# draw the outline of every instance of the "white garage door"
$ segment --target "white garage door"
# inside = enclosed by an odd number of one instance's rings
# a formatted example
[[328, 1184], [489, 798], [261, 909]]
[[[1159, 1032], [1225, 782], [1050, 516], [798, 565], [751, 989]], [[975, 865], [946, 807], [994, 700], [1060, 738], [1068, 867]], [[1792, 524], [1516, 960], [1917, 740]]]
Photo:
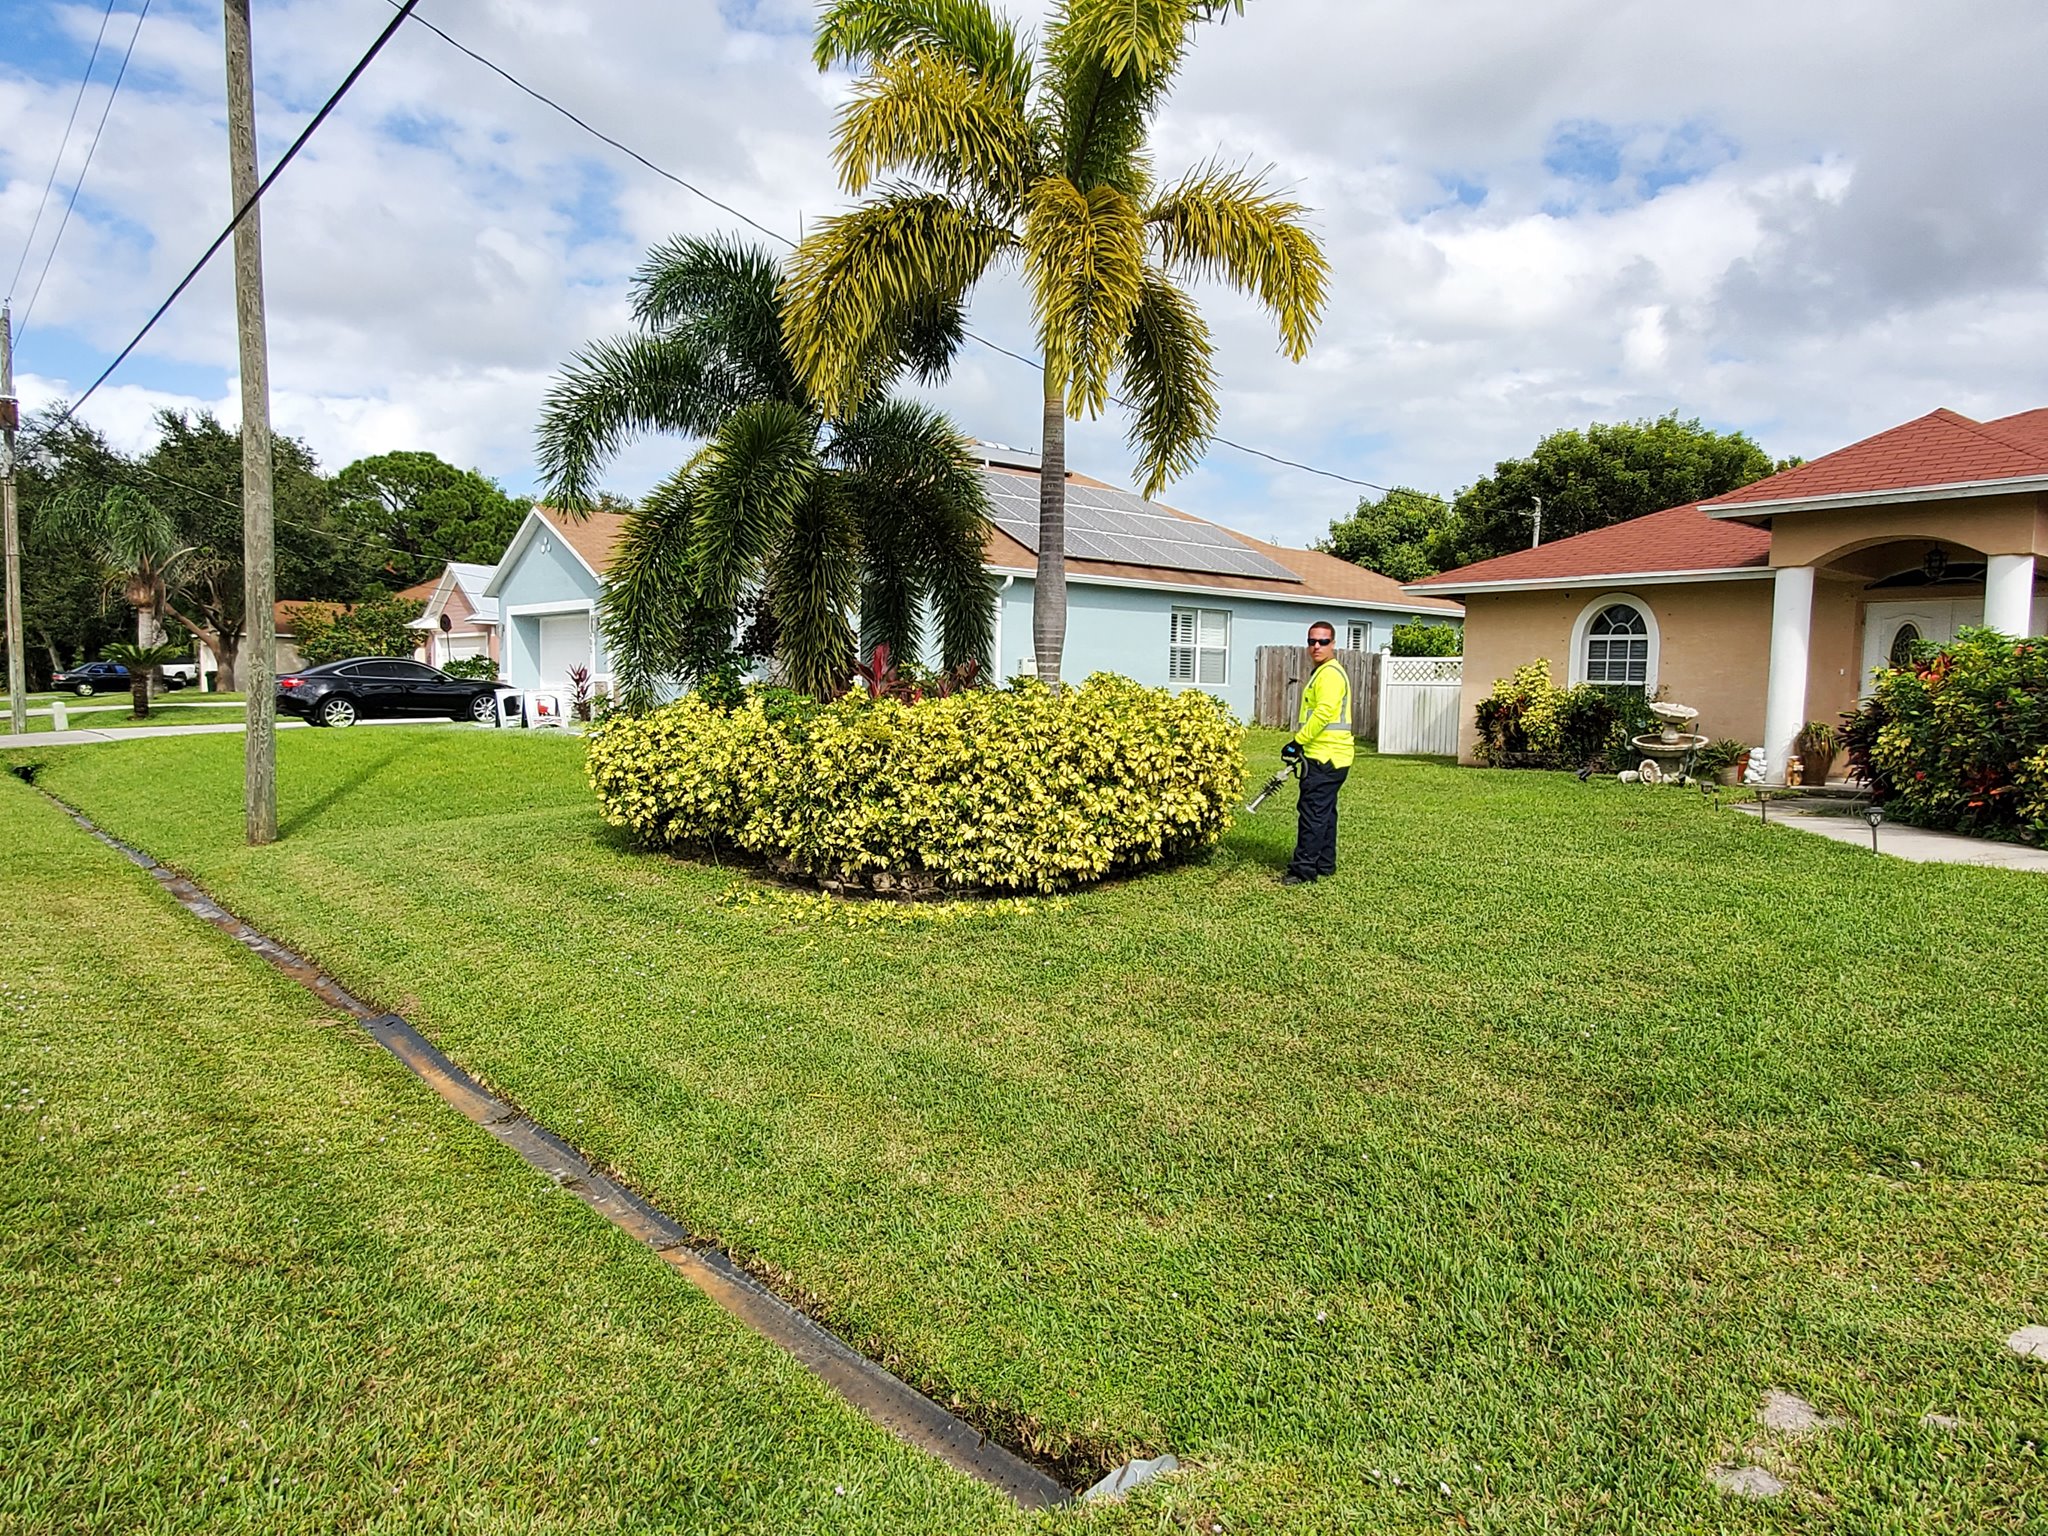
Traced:
[[553, 688], [567, 687], [570, 667], [590, 667], [592, 659], [592, 630], [590, 613], [583, 612], [542, 617], [539, 622], [539, 669], [542, 687]]

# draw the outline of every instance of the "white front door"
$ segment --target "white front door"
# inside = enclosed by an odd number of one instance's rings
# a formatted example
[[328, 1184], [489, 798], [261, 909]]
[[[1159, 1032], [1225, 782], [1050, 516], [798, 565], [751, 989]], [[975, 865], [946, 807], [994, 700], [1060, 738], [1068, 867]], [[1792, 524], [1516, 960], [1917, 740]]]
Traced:
[[560, 689], [568, 687], [568, 672], [573, 667], [593, 667], [591, 615], [587, 612], [543, 616], [539, 621], [539, 658], [540, 688]]
[[1904, 657], [1907, 647], [1917, 640], [1944, 644], [1954, 639], [1960, 627], [1982, 624], [1984, 603], [1980, 596], [1948, 599], [1916, 599], [1873, 601], [1866, 604], [1860, 695], [1867, 698], [1871, 694], [1875, 669], [1889, 666]]

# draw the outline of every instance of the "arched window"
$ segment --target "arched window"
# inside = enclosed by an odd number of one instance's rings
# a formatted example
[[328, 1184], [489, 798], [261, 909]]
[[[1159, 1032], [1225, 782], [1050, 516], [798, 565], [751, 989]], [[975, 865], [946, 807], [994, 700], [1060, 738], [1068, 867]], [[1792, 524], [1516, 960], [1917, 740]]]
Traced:
[[1893, 638], [1889, 653], [1890, 665], [1896, 669], [1907, 669], [1913, 664], [1915, 647], [1922, 640], [1922, 633], [1917, 625], [1909, 621], [1900, 626]]
[[1650, 643], [1648, 626], [1642, 611], [1628, 603], [1613, 603], [1601, 609], [1586, 626], [1581, 676], [1585, 682], [1607, 685], [1645, 686], [1648, 678]]

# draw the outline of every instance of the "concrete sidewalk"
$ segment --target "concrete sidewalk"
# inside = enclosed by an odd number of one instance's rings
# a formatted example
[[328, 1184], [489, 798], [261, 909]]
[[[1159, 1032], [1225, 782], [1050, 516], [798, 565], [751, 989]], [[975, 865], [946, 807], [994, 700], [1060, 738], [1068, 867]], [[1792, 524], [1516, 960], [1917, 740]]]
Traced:
[[[1963, 864], [2048, 873], [2048, 850], [2023, 844], [1992, 841], [1887, 821], [1877, 829], [1877, 848], [1881, 854], [1909, 861]], [[1870, 850], [1872, 831], [1860, 812], [1827, 814], [1774, 802], [1767, 818], [1771, 825], [1782, 825]], [[1754, 802], [1738, 803], [1733, 809], [1753, 817], [1760, 815]]]
[[[103, 743], [138, 739], [246, 732], [246, 725], [237, 721], [183, 726], [152, 726], [114, 729], [81, 729], [17, 735], [10, 732], [0, 733], [0, 750]], [[496, 728], [437, 718], [422, 717], [417, 719], [397, 718], [359, 721], [351, 728], [432, 725], [457, 726], [464, 729], [491, 729]], [[277, 730], [295, 730], [312, 728], [304, 720], [278, 719]]]

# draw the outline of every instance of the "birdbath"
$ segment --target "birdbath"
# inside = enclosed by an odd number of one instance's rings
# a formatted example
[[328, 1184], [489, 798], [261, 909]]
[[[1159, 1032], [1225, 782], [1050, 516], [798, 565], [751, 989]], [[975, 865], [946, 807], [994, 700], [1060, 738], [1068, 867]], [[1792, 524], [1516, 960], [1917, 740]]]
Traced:
[[1700, 713], [1690, 706], [1654, 701], [1648, 707], [1660, 726], [1656, 732], [1630, 738], [1643, 757], [1639, 772], [1642, 781], [1654, 784], [1681, 777], [1684, 762], [1708, 740], [1707, 736], [1686, 731]]

